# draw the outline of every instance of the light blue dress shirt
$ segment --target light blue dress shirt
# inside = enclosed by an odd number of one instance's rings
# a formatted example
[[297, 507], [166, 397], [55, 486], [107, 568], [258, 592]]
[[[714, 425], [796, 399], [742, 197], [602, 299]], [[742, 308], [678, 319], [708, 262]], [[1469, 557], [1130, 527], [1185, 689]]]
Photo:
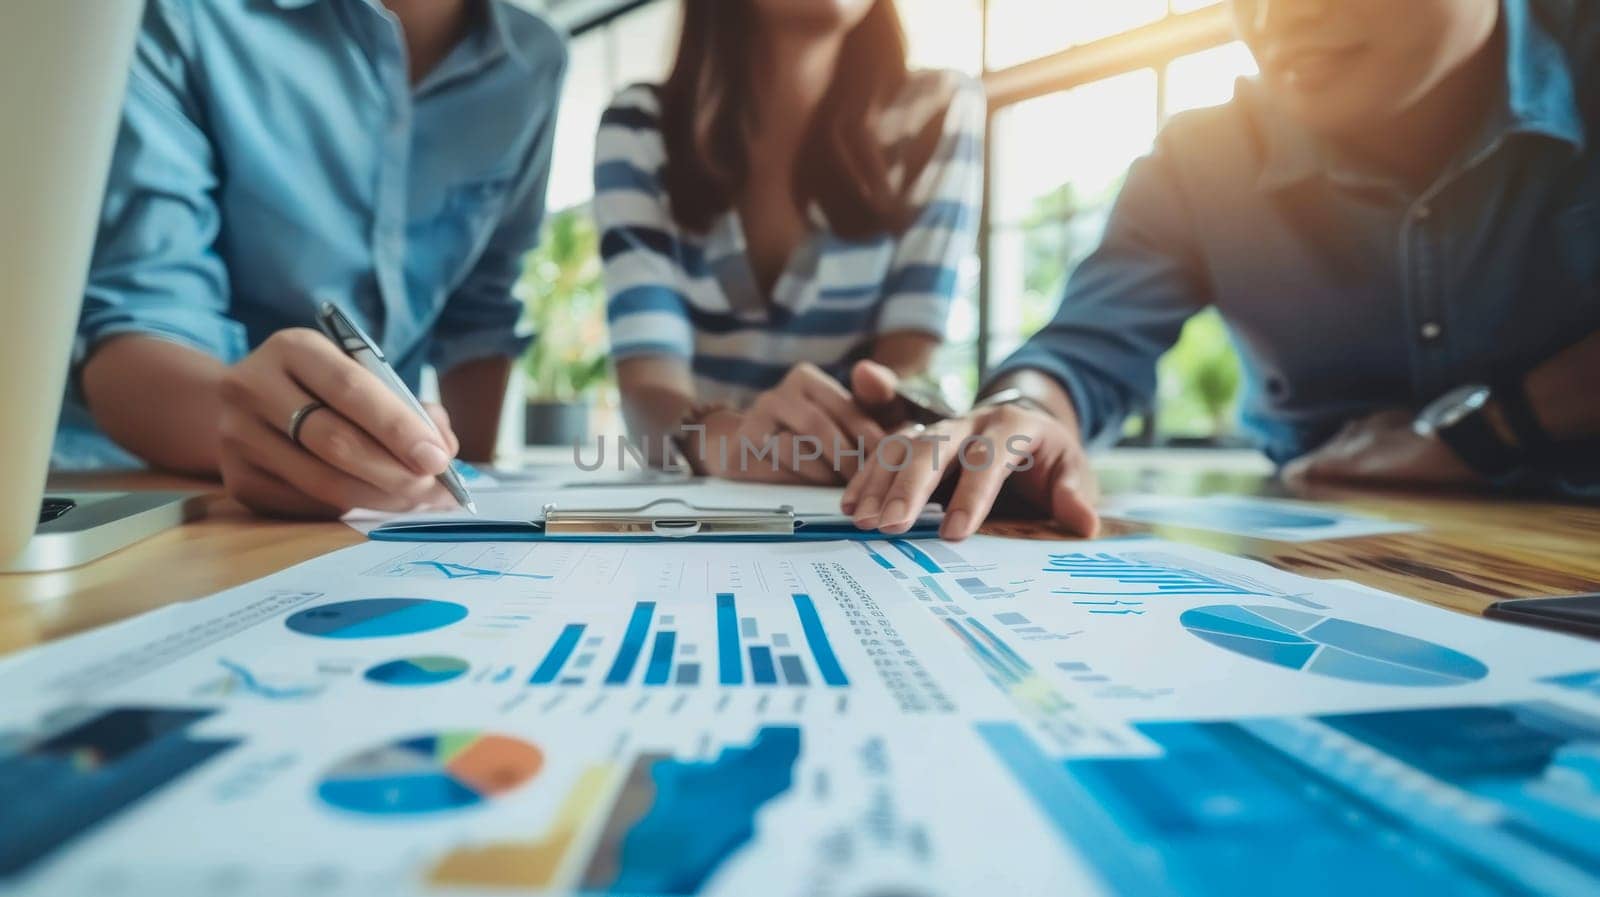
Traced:
[[[523, 254], [535, 244], [544, 207], [558, 97], [567, 59], [563, 39], [540, 17], [499, 0], [481, 3], [471, 31], [421, 83], [411, 85], [402, 26], [378, 0], [150, 0], [133, 69], [78, 333], [76, 365], [110, 336], [134, 333], [172, 340], [232, 364], [281, 328], [313, 325], [320, 302], [335, 301], [378, 341], [402, 377], [415, 388], [424, 362], [443, 370], [474, 358], [519, 355], [528, 339], [516, 331], [523, 309], [511, 293]], [[69, 394], [53, 458], [56, 467], [93, 467], [133, 460], [95, 430], [79, 397]]]
[[[1049, 372], [1068, 388], [1089, 439], [1114, 440], [1127, 414], [1149, 403], [1155, 392], [1157, 359], [1176, 341], [1187, 318], [1210, 305], [1220, 310], [1245, 365], [1244, 423], [1270, 457], [1281, 463], [1314, 449], [1347, 421], [1385, 408], [1417, 408], [1456, 386], [1520, 376], [1600, 327], [1600, 2], [1564, 0], [1503, 0], [1506, 74], [1500, 94], [1483, 97], [1488, 111], [1482, 130], [1435, 181], [1419, 191], [1345, 157], [1278, 110], [1257, 82], [1245, 80], [1232, 104], [1179, 116], [1163, 131], [1152, 154], [1131, 169], [1100, 247], [1073, 274], [1055, 318], [995, 373], [1028, 368]], [[1593, 494], [1597, 465], [1556, 488]]]

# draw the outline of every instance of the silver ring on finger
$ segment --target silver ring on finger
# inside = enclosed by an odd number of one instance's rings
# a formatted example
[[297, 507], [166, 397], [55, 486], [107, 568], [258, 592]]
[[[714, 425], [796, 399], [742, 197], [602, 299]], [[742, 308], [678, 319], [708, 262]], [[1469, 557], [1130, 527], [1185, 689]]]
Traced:
[[327, 407], [322, 401], [314, 400], [297, 409], [291, 416], [287, 428], [287, 433], [291, 441], [300, 448], [306, 448], [301, 440], [301, 432], [307, 418], [313, 413]]

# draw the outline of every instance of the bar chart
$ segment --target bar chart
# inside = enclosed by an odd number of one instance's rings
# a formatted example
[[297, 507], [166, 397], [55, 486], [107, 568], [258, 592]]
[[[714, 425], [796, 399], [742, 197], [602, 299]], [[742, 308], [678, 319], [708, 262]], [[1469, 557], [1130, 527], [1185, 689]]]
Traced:
[[[565, 622], [528, 680], [530, 686], [554, 686], [651, 687], [715, 685], [729, 687], [848, 687], [850, 683], [810, 594], [796, 592], [788, 595], [781, 615], [771, 600], [760, 601], [760, 613], [741, 613], [740, 598], [730, 591], [710, 595], [711, 613], [667, 613], [653, 600], [636, 601], [617, 635], [615, 626], [586, 621]], [[715, 649], [709, 657], [701, 652], [702, 641], [695, 636], [706, 636]], [[769, 622], [783, 617], [782, 624]]]
[[996, 565], [992, 563], [974, 563], [961, 554], [950, 544], [934, 540], [919, 541], [895, 540], [888, 543], [924, 572], [935, 574], [967, 574], [993, 571]]
[[1257, 584], [1228, 581], [1203, 571], [1128, 555], [1103, 553], [1067, 553], [1051, 554], [1043, 571], [1048, 574], [1063, 574], [1071, 580], [1105, 583], [1115, 587], [1109, 588], [1074, 584], [1054, 589], [1054, 594], [1108, 597], [1225, 596], [1267, 596], [1275, 594], [1261, 589]]

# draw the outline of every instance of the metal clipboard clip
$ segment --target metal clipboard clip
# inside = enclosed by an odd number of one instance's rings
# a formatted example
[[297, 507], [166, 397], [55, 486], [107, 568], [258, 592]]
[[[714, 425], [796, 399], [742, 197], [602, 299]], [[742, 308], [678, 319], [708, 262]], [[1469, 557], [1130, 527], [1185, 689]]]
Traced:
[[619, 538], [650, 537], [664, 539], [699, 537], [768, 536], [792, 536], [803, 523], [789, 504], [770, 509], [704, 507], [676, 498], [660, 498], [637, 507], [608, 509], [563, 509], [552, 503], [543, 507], [543, 530], [550, 537]]

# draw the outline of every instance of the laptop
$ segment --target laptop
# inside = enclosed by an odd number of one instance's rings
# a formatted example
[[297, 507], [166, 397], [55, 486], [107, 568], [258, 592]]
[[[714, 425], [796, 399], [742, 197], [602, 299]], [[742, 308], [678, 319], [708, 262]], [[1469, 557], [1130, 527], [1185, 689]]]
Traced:
[[170, 493], [81, 493], [45, 496], [46, 479], [100, 207], [144, 0], [5, 0], [4, 25], [0, 29], [0, 308], [5, 312], [0, 330], [0, 572], [49, 570], [79, 565], [184, 520], [187, 496]]

